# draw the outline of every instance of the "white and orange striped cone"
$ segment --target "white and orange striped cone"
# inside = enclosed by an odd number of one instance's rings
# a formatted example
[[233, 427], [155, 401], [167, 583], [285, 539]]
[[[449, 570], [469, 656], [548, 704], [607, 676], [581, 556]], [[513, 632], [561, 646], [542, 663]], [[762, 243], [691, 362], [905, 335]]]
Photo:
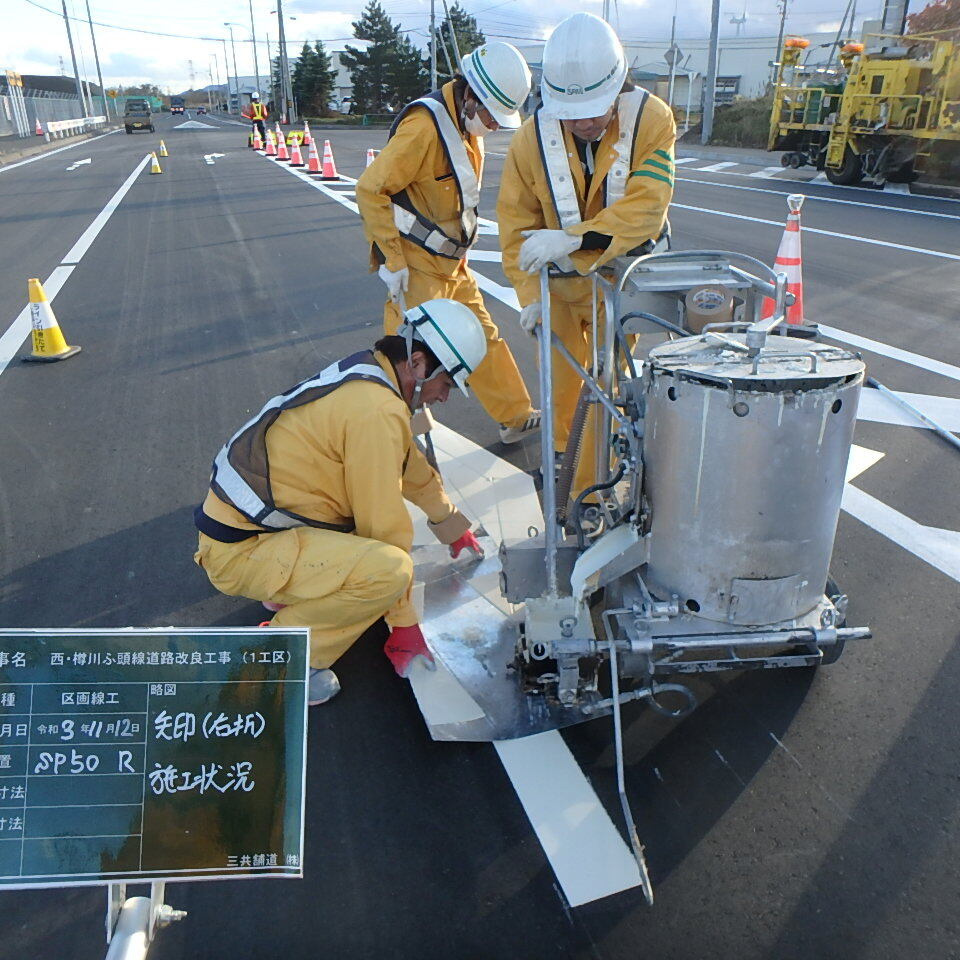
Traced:
[[304, 146], [310, 146], [313, 141], [310, 131], [308, 122], [304, 119], [304, 124], [303, 139], [302, 141]]
[[315, 140], [310, 143], [308, 159], [308, 172], [313, 173], [320, 173], [321, 171], [320, 161]]
[[377, 151], [373, 148], [368, 148], [366, 155], [366, 167], [368, 167], [372, 164], [375, 159], [377, 155]]
[[273, 133], [271, 130], [266, 130], [266, 136], [267, 140], [265, 150], [265, 155], [273, 157], [277, 156], [277, 151]]
[[324, 147], [321, 172], [321, 180], [339, 180], [340, 178], [337, 172], [334, 160], [332, 148], [331, 144], [329, 140], [324, 140]]
[[255, 151], [262, 151], [263, 147], [263, 143], [260, 135], [259, 128], [255, 127], [252, 136], [252, 146]]
[[294, 139], [290, 152], [290, 167], [303, 167], [304, 163], [301, 152], [299, 143], [297, 139]]
[[[804, 317], [800, 211], [806, 196], [799, 194], [792, 194], [787, 197], [789, 212], [784, 232], [775, 261], [774, 268], [776, 272], [785, 274], [787, 278], [787, 293], [792, 295], [793, 303], [786, 307], [785, 314], [786, 323], [794, 333], [805, 335], [816, 335], [816, 324], [808, 324]], [[772, 298], [766, 297], [763, 302], [761, 310], [761, 319], [766, 319], [774, 315], [775, 304]]]
[[285, 139], [281, 129], [278, 126], [277, 131], [277, 150], [276, 159], [281, 162], [285, 162], [289, 161], [289, 155]]
[[44, 133], [40, 123], [39, 118], [37, 118], [35, 128], [35, 135], [40, 137], [44, 136]]
[[21, 357], [22, 361], [35, 362], [51, 362], [65, 359], [81, 351], [81, 347], [68, 345], [61, 331], [57, 320], [39, 279], [33, 278], [28, 280], [31, 322], [32, 328], [32, 354]]

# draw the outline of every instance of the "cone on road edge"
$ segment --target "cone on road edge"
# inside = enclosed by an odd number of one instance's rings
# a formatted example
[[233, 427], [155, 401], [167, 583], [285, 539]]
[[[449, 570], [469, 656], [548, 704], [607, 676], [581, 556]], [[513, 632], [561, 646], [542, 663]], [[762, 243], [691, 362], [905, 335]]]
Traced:
[[278, 123], [277, 130], [277, 148], [276, 159], [281, 162], [289, 161], [289, 154], [287, 150], [286, 141], [282, 131]]
[[308, 172], [313, 173], [320, 173], [321, 169], [319, 155], [318, 155], [316, 142], [314, 139], [310, 145], [308, 157]]
[[337, 172], [330, 141], [328, 139], [324, 141], [324, 146], [321, 173], [321, 180], [339, 180], [340, 178]]
[[260, 136], [259, 128], [254, 127], [252, 135], [252, 148], [256, 151], [261, 151], [263, 148], [263, 143]]
[[35, 135], [40, 137], [44, 136], [44, 133], [39, 120], [37, 117], [35, 127]]
[[[787, 197], [789, 211], [782, 239], [775, 259], [774, 268], [777, 273], [784, 273], [787, 278], [787, 293], [793, 295], [794, 303], [786, 307], [785, 319], [792, 332], [803, 335], [816, 335], [817, 325], [808, 323], [804, 317], [800, 212], [806, 196], [800, 194], [792, 194]], [[765, 297], [761, 309], [761, 320], [773, 316], [775, 305], [773, 298]]]
[[310, 131], [308, 122], [304, 119], [303, 144], [305, 146], [310, 146], [313, 141]]
[[152, 158], [150, 173], [151, 175], [156, 174], [161, 174], [162, 172], [156, 153], [152, 151], [151, 156], [151, 160]]
[[160, 141], [159, 156], [164, 158], [169, 156], [167, 149], [163, 140], [161, 139]]
[[298, 141], [294, 139], [290, 152], [290, 167], [303, 167], [304, 163]]
[[265, 156], [271, 156], [275, 157], [277, 153], [273, 132], [274, 131], [268, 130], [266, 132], [266, 139]]
[[74, 355], [82, 349], [78, 346], [71, 346], [67, 344], [39, 279], [32, 278], [28, 281], [32, 335], [32, 353], [21, 357], [24, 362], [50, 362], [62, 360]]
[[376, 157], [378, 152], [373, 148], [368, 148], [366, 155], [366, 167], [368, 167], [372, 164]]

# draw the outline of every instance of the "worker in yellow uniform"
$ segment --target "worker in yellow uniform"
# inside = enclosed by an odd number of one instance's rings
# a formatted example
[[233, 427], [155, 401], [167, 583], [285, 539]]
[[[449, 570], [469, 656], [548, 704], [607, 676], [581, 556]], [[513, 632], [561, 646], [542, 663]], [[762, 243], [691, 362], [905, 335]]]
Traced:
[[268, 117], [268, 112], [265, 105], [261, 102], [259, 92], [255, 91], [251, 95], [251, 101], [248, 107], [243, 111], [242, 115], [246, 118], [252, 121], [252, 125], [259, 131], [262, 143], [266, 141], [265, 121]]
[[438, 474], [428, 463], [411, 432], [411, 413], [435, 402], [444, 402], [454, 383], [467, 395], [466, 381], [484, 359], [487, 344], [480, 324], [470, 308], [448, 299], [434, 299], [408, 311], [396, 335], [382, 337], [374, 347], [338, 362], [272, 399], [222, 447], [214, 462], [209, 493], [194, 513], [200, 539], [195, 558], [219, 592], [262, 601], [274, 613], [272, 625], [311, 627], [309, 703], [323, 703], [339, 692], [339, 681], [330, 667], [377, 619], [385, 615], [392, 632], [384, 649], [399, 675], [406, 676], [414, 658], [433, 664], [411, 600], [413, 525], [404, 500], [414, 503], [426, 514], [431, 531], [457, 555], [464, 549], [483, 555], [468, 519], [451, 505]]
[[371, 271], [376, 269], [386, 285], [385, 330], [389, 334], [400, 324], [403, 309], [435, 297], [448, 297], [470, 306], [482, 324], [487, 340], [487, 358], [469, 381], [485, 411], [500, 425], [500, 441], [511, 444], [538, 433], [540, 420], [511, 352], [486, 309], [475, 278], [465, 260], [476, 238], [483, 162], [483, 137], [501, 127], [515, 128], [520, 125], [518, 109], [530, 92], [530, 72], [519, 51], [510, 44], [490, 41], [462, 59], [463, 75], [406, 106], [395, 120], [387, 144], [356, 183], [356, 199], [371, 248]]
[[[504, 270], [517, 292], [522, 329], [532, 333], [541, 320], [540, 269], [553, 264], [558, 275], [550, 280], [552, 330], [584, 367], [589, 369], [592, 352], [592, 283], [589, 275], [618, 256], [669, 249], [667, 212], [673, 191], [675, 124], [671, 109], [660, 99], [629, 84], [624, 49], [609, 24], [590, 13], [577, 13], [560, 22], [546, 42], [542, 58], [542, 105], [512, 139], [502, 176], [497, 208]], [[563, 357], [555, 353], [552, 365], [556, 451], [565, 450], [582, 381]], [[572, 493], [576, 494], [595, 482], [594, 439], [596, 408], [587, 423]]]

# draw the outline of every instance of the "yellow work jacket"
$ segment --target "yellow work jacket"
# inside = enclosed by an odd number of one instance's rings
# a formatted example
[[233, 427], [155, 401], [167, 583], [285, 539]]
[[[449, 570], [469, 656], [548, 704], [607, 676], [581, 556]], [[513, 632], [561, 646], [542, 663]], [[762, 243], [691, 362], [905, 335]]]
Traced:
[[[636, 133], [629, 176], [623, 198], [604, 207], [604, 184], [616, 156], [614, 148], [620, 133], [616, 114], [595, 151], [595, 169], [589, 189], [585, 192], [585, 177], [572, 134], [563, 130], [570, 170], [576, 187], [582, 223], [566, 231], [574, 236], [593, 231], [613, 237], [607, 250], [579, 250], [570, 255], [578, 272], [584, 276], [649, 240], [657, 238], [664, 227], [673, 189], [675, 125], [672, 111], [661, 99], [648, 96]], [[521, 308], [540, 299], [539, 276], [519, 270], [518, 257], [525, 230], [561, 228], [539, 150], [534, 116], [526, 120], [511, 141], [501, 180], [497, 209], [504, 271], [515, 288]], [[564, 299], [577, 300], [590, 294], [589, 281], [574, 278], [550, 282]]]
[[[464, 268], [464, 262], [434, 255], [401, 236], [395, 224], [391, 197], [404, 189], [416, 209], [451, 237], [460, 236], [460, 198], [453, 172], [429, 109], [421, 106], [411, 110], [401, 122], [381, 152], [356, 182], [356, 200], [363, 222], [365, 235], [371, 244], [371, 272], [384, 262], [388, 270], [395, 272], [405, 267], [450, 278]], [[481, 139], [463, 132], [467, 154], [478, 176], [482, 173], [484, 152]], [[447, 109], [454, 123], [459, 127], [459, 115], [454, 98], [453, 81], [441, 87]]]
[[[439, 474], [430, 466], [414, 441], [410, 425], [410, 410], [402, 398], [382, 384], [366, 381], [353, 381], [342, 384], [324, 398], [282, 411], [266, 433], [270, 485], [277, 506], [313, 520], [342, 525], [353, 521], [356, 535], [391, 544], [410, 553], [413, 541], [413, 527], [405, 499], [424, 511], [436, 536], [443, 542], [455, 542], [469, 527], [469, 521], [453, 507], [444, 490]], [[204, 514], [237, 529], [260, 529], [210, 490], [203, 504]], [[386, 616], [393, 626], [410, 626], [418, 620], [408, 592]], [[391, 361], [378, 352], [374, 357], [400, 391]]]

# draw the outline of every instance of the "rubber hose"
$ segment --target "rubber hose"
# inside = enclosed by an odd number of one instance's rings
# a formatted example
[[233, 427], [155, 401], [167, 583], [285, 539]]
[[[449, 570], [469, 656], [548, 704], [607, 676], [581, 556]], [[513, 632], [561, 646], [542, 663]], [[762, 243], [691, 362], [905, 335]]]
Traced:
[[570, 432], [558, 475], [556, 499], [558, 524], [563, 524], [567, 516], [567, 507], [580, 456], [580, 451], [586, 420], [592, 406], [590, 402], [591, 390], [585, 382], [581, 389], [571, 424]]
[[576, 530], [579, 550], [584, 550], [586, 546], [581, 524], [581, 515], [584, 498], [595, 492], [612, 488], [623, 479], [627, 467], [622, 461], [617, 472], [609, 481], [588, 487], [579, 494], [574, 503], [574, 522], [576, 526]]

